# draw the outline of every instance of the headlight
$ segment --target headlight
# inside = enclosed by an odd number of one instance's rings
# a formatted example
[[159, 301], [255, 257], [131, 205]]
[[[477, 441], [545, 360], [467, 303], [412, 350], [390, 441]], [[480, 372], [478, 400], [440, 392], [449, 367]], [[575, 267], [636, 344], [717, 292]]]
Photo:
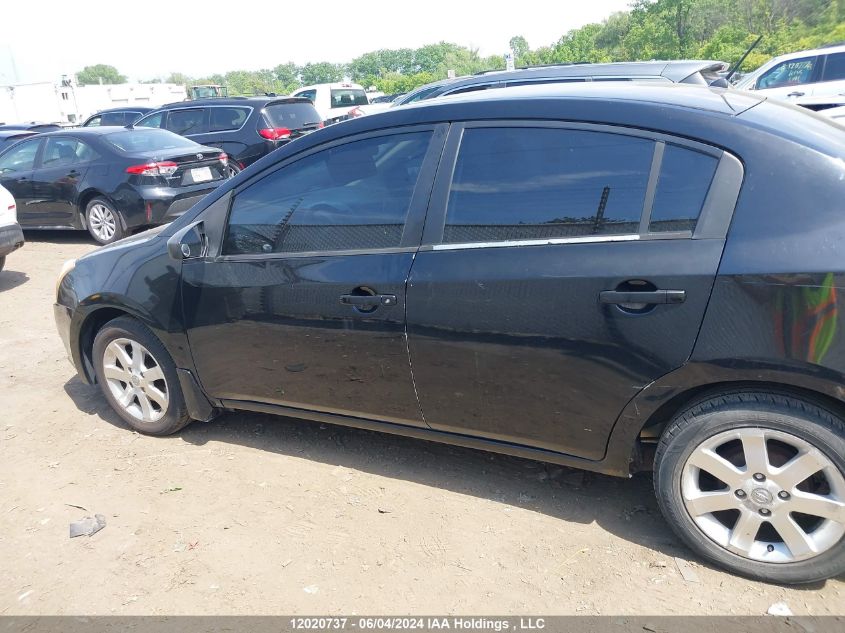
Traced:
[[62, 281], [66, 275], [74, 269], [77, 259], [71, 259], [66, 261], [65, 261], [56, 280], [55, 295], [58, 299], [58, 291]]

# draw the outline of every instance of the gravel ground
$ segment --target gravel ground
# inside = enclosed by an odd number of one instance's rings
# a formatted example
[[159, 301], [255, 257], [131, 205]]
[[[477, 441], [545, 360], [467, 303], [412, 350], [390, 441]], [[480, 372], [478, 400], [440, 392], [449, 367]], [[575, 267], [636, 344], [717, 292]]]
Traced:
[[[67, 361], [51, 317], [55, 277], [63, 261], [94, 249], [82, 233], [32, 232], [25, 247], [9, 257], [0, 282], [0, 614], [362, 614], [763, 614], [776, 602], [785, 602], [796, 615], [845, 614], [845, 578], [797, 589], [753, 583], [702, 564], [675, 538], [657, 511], [648, 474], [622, 480], [517, 459], [374, 433], [256, 414], [228, 414], [209, 424], [194, 424], [171, 438], [150, 438], [133, 433], [111, 412], [97, 389], [82, 384]], [[104, 514], [108, 525], [94, 536], [68, 539], [68, 523], [94, 513]]]

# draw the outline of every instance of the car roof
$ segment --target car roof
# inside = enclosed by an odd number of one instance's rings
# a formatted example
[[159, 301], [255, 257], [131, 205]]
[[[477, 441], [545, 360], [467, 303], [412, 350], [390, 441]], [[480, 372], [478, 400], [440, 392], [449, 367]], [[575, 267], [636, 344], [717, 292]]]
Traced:
[[782, 61], [792, 59], [801, 58], [809, 56], [828, 55], [834, 53], [840, 53], [845, 52], [845, 44], [836, 44], [813, 49], [808, 49], [773, 57], [767, 64], [773, 61]]
[[39, 136], [49, 137], [50, 136], [65, 136], [70, 135], [82, 138], [92, 138], [101, 137], [120, 132], [133, 131], [155, 131], [153, 132], [168, 131], [157, 128], [136, 128], [129, 126], [96, 126], [92, 127], [78, 127], [61, 130], [39, 133]]
[[329, 83], [316, 84], [300, 87], [293, 91], [295, 93], [301, 92], [305, 90], [314, 89], [321, 87], [327, 87], [331, 89], [339, 89], [346, 88], [359, 89], [363, 90], [362, 86], [356, 83], [348, 82], [333, 82]]
[[261, 96], [239, 97], [209, 98], [176, 102], [165, 104], [156, 109], [157, 110], [211, 106], [238, 106], [263, 107], [271, 103], [277, 102], [284, 103], [310, 103], [310, 99], [280, 95], [274, 96], [262, 95]]
[[140, 112], [144, 113], [156, 109], [148, 106], [128, 106], [110, 108], [101, 110], [99, 110], [90, 116], [95, 116], [103, 114], [118, 112]]
[[8, 138], [15, 136], [33, 136], [42, 134], [43, 133], [36, 130], [18, 129], [0, 129], [0, 139]]

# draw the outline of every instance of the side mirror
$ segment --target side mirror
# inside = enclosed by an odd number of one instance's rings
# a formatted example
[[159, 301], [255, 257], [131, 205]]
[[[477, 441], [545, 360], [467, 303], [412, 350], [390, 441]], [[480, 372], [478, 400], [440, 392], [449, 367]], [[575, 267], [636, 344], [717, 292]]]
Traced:
[[169, 256], [175, 260], [182, 260], [192, 258], [199, 258], [207, 255], [208, 247], [208, 242], [203, 227], [202, 221], [191, 224], [181, 229], [167, 240], [167, 247]]

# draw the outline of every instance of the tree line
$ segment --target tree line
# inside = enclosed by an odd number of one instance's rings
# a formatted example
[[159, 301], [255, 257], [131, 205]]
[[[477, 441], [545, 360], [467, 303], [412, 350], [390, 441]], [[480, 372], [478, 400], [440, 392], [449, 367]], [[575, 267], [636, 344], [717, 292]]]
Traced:
[[[776, 55], [845, 41], [845, 0], [633, 0], [628, 11], [614, 13], [600, 23], [594, 23], [569, 31], [554, 43], [532, 49], [524, 37], [518, 34], [509, 41], [517, 66], [578, 62], [604, 62], [661, 59], [708, 59], [735, 62], [759, 35], [764, 36], [757, 49], [748, 56], [741, 70], [750, 71]], [[316, 62], [299, 65], [289, 62], [261, 70], [238, 70], [202, 77], [191, 77], [178, 72], [151, 80], [187, 85], [209, 83], [226, 85], [231, 95], [275, 93], [287, 95], [303, 85], [340, 81], [346, 78], [389, 94], [408, 91], [423, 84], [445, 78], [451, 69], [457, 76], [505, 68], [504, 55], [481, 56], [478, 50], [445, 41], [417, 48], [382, 49], [366, 53], [346, 63]], [[124, 83], [127, 79], [113, 67], [101, 64], [87, 67], [77, 74], [78, 83]]]

